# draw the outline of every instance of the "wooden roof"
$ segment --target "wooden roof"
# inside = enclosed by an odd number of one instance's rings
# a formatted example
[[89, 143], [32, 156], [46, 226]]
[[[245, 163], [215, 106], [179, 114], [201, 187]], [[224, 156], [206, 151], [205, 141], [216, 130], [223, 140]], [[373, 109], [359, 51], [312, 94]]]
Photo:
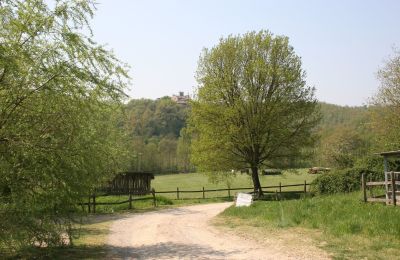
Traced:
[[132, 172], [126, 171], [128, 172], [122, 172], [117, 175], [118, 176], [134, 176], [132, 177], [141, 176], [148, 176], [152, 178], [150, 179], [154, 179], [154, 174], [149, 172], [140, 172], [138, 171]]
[[398, 151], [390, 151], [378, 153], [380, 155], [384, 157], [400, 157], [400, 150], [396, 150]]

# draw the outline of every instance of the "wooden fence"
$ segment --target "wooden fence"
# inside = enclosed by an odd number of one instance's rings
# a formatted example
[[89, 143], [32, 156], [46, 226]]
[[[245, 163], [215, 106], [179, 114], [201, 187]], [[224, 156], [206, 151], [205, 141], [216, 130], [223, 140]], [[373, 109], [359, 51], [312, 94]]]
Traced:
[[[103, 205], [118, 205], [128, 203], [128, 209], [132, 209], [132, 203], [135, 201], [152, 199], [154, 207], [156, 207], [156, 199], [155, 194], [156, 194], [154, 189], [152, 189], [152, 190], [146, 193], [142, 192], [138, 193], [120, 194], [117, 195], [126, 195], [130, 197], [127, 200], [115, 202], [96, 202], [96, 194], [92, 194], [89, 198], [89, 199], [87, 203], [81, 203], [81, 206], [87, 206], [88, 208], [88, 212], [91, 213], [91, 212], [96, 213], [96, 206]], [[132, 196], [136, 195], [140, 196], [144, 195], [148, 195], [150, 194], [153, 196], [149, 198], [135, 198]], [[115, 194], [102, 194], [104, 195], [100, 195], [102, 197], [109, 196]], [[98, 195], [97, 193], [97, 197], [99, 197], [99, 193]]]
[[[176, 199], [181, 199], [181, 194], [188, 193], [202, 193], [202, 198], [205, 199], [206, 197], [206, 193], [209, 192], [217, 192], [226, 191], [229, 198], [231, 197], [231, 192], [234, 191], [239, 191], [254, 190], [254, 188], [252, 187], [236, 188], [230, 188], [230, 187], [222, 189], [205, 189], [203, 186], [201, 190], [180, 190], [178, 186], [175, 191], [155, 191], [156, 194], [176, 194]], [[304, 183], [300, 184], [296, 184], [282, 185], [280, 182], [279, 185], [271, 186], [265, 186], [261, 188], [264, 189], [277, 189], [274, 191], [262, 191], [265, 193], [297, 193], [301, 192], [303, 193], [307, 193], [307, 186], [311, 185], [309, 184], [308, 184], [305, 180]], [[281, 189], [287, 187], [302, 187], [302, 190], [298, 191], [281, 191], [283, 190]]]
[[[126, 195], [130, 198], [127, 200], [116, 202], [96, 202], [96, 196], [99, 197], [99, 194], [92, 194], [89, 198], [88, 202], [80, 204], [83, 206], [88, 206], [88, 212], [96, 213], [96, 206], [103, 205], [118, 205], [128, 203], [128, 208], [132, 210], [132, 203], [135, 201], [152, 199], [154, 207], [156, 207], [156, 194], [176, 194], [176, 200], [182, 199], [182, 194], [189, 193], [202, 193], [202, 199], [206, 199], [206, 192], [220, 192], [226, 191], [228, 198], [232, 198], [231, 192], [235, 191], [239, 191], [254, 190], [254, 187], [235, 188], [215, 189], [205, 189], [203, 186], [201, 190], [181, 190], [177, 186], [176, 190], [170, 191], [155, 191], [153, 188], [150, 192], [146, 193], [153, 196], [145, 198], [133, 198], [134, 195], [144, 195], [143, 193], [137, 194], [133, 193], [129, 194], [117, 194], [120, 195]], [[280, 195], [284, 193], [307, 193], [307, 188], [310, 184], [305, 181], [300, 184], [296, 184], [282, 185], [280, 182], [279, 185], [270, 186], [266, 186], [262, 187], [264, 193], [272, 193]], [[301, 190], [287, 191], [282, 190], [287, 187], [301, 187]], [[274, 191], [266, 191], [266, 189], [277, 189]], [[103, 194], [102, 196], [109, 196], [114, 194]]]
[[[400, 181], [397, 180], [396, 175], [400, 174], [399, 172], [390, 172], [390, 180], [384, 181], [367, 182], [364, 174], [362, 174], [361, 181], [361, 186], [363, 193], [363, 202], [382, 202], [388, 205], [390, 204], [396, 206], [397, 204], [397, 195], [400, 195], [400, 191], [398, 191], [396, 185], [400, 185]], [[384, 185], [385, 189], [385, 195], [374, 195], [372, 189], [374, 187], [379, 187]], [[369, 191], [369, 198], [367, 195], [367, 191]]]

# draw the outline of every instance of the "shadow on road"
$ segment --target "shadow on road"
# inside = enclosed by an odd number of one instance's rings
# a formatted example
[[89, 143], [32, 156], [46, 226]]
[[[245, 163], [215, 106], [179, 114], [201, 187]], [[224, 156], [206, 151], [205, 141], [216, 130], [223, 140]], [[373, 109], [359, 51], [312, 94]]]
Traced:
[[163, 259], [167, 258], [192, 259], [224, 259], [229, 258], [230, 254], [238, 253], [238, 251], [219, 251], [214, 249], [210, 247], [201, 246], [196, 244], [185, 244], [169, 242], [161, 243], [134, 248], [120, 248], [114, 247], [110, 249], [113, 254], [108, 256], [117, 259], [121, 258], [126, 258], [130, 257], [134, 259]]
[[162, 243], [134, 248], [132, 247], [97, 246], [78, 246], [58, 248], [34, 248], [28, 249], [15, 255], [0, 255], [2, 259], [163, 259], [167, 258], [202, 259], [228, 259], [230, 254], [234, 254], [238, 252], [237, 250], [233, 251], [218, 251], [210, 247], [206, 247], [194, 244], [186, 244], [168, 242]]

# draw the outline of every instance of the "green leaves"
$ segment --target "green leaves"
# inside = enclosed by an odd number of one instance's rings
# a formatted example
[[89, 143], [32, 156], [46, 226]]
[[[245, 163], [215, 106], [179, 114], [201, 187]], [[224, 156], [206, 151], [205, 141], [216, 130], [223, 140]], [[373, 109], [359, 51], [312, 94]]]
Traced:
[[283, 36], [275, 36], [267, 31], [259, 31], [221, 39], [219, 44], [210, 49], [205, 49], [200, 57], [197, 75], [199, 85], [196, 99], [192, 104], [192, 111], [190, 119], [192, 130], [197, 133], [198, 138], [193, 141], [193, 159], [201, 169], [210, 171], [249, 167], [257, 167], [263, 164], [272, 165], [276, 159], [300, 156], [302, 148], [313, 144], [312, 129], [320, 119], [316, 112], [317, 105], [314, 96], [314, 89], [305, 84], [305, 73], [301, 67], [301, 61], [288, 42], [288, 38]]
[[93, 1], [56, 1], [51, 9], [45, 1], [37, 0], [18, 1], [14, 0], [5, 0], [0, 6], [2, 17], [0, 21], [0, 140], [0, 197], [6, 197], [7, 205], [0, 201], [1, 206], [0, 215], [5, 220], [0, 227], [0, 247], [18, 244], [25, 245], [41, 243], [52, 245], [64, 243], [61, 233], [69, 233], [73, 214], [79, 202], [92, 191], [94, 187], [121, 169], [125, 168], [127, 163], [123, 130], [116, 127], [121, 120], [121, 102], [125, 96], [123, 92], [128, 83], [126, 68], [114, 55], [92, 41], [84, 32], [90, 29], [87, 22], [92, 15]]

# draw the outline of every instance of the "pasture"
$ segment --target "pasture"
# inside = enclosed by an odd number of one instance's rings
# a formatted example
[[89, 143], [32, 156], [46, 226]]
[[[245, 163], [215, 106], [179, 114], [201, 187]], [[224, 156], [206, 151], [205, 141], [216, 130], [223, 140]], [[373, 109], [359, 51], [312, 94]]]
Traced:
[[[156, 175], [152, 183], [152, 187], [156, 192], [156, 203], [158, 207], [166, 207], [204, 203], [227, 201], [231, 200], [234, 195], [242, 190], [223, 191], [208, 191], [206, 190], [227, 189], [227, 185], [225, 182], [213, 183], [210, 182], [207, 175], [203, 173], [190, 173], [188, 174], [174, 174]], [[299, 187], [283, 187], [281, 191], [302, 191], [304, 188], [304, 181], [310, 184], [317, 175], [308, 174], [306, 169], [300, 169], [298, 170], [286, 170], [280, 175], [261, 175], [260, 180], [263, 187], [268, 186], [287, 185], [299, 184]], [[251, 177], [246, 174], [237, 174], [231, 183], [231, 189], [244, 188], [252, 188]], [[136, 197], [132, 204], [134, 210], [145, 210], [153, 208], [152, 196]], [[124, 211], [128, 209], [128, 203], [117, 205], [102, 205], [96, 206], [96, 213], [112, 213], [118, 211]], [[96, 203], [112, 203], [125, 201], [130, 197], [127, 195], [122, 195], [118, 196], [100, 196], [96, 198]], [[278, 188], [263, 189], [268, 192], [275, 192]], [[177, 199], [176, 189], [179, 188], [179, 199]], [[171, 193], [157, 193], [157, 192], [171, 191]], [[203, 186], [205, 190], [204, 197], [202, 192]], [[184, 192], [186, 191], [199, 191], [197, 192]], [[250, 190], [243, 190], [249, 192]]]
[[[152, 183], [152, 187], [158, 192], [163, 191], [176, 191], [177, 187], [178, 187], [180, 191], [191, 190], [202, 190], [203, 186], [206, 189], [227, 189], [227, 183], [225, 182], [213, 183], [209, 182], [207, 175], [203, 173], [191, 173], [189, 174], [180, 174], [158, 175], [155, 178]], [[262, 186], [277, 186], [280, 182], [282, 185], [301, 184], [305, 182], [310, 183], [316, 178], [316, 175], [308, 174], [307, 169], [298, 169], [296, 170], [286, 170], [280, 175], [260, 175], [260, 181]], [[252, 187], [252, 181], [250, 175], [238, 173], [231, 183], [231, 188], [248, 188]], [[218, 191], [216, 192], [207, 192], [205, 196], [209, 198], [218, 197], [228, 197], [227, 191]], [[179, 198], [199, 198], [203, 195], [200, 193], [182, 193]], [[288, 187], [283, 190], [288, 191], [301, 190], [301, 187]], [[176, 198], [176, 194], [173, 193], [169, 194], [163, 194], [163, 196], [173, 199]], [[275, 192], [276, 188], [272, 188], [270, 189], [266, 189], [266, 191]]]
[[400, 207], [392, 207], [379, 204], [369, 204], [361, 201], [362, 195], [359, 191], [354, 193], [319, 196], [297, 200], [258, 202], [247, 208], [240, 208], [230, 207], [221, 214], [222, 224], [237, 229], [243, 229], [251, 235], [253, 230], [258, 229], [255, 234], [262, 233], [261, 237], [279, 233], [279, 229], [291, 230], [294, 234], [300, 230], [305, 235], [312, 239], [321, 247], [334, 255], [337, 259], [398, 259], [400, 252]]

